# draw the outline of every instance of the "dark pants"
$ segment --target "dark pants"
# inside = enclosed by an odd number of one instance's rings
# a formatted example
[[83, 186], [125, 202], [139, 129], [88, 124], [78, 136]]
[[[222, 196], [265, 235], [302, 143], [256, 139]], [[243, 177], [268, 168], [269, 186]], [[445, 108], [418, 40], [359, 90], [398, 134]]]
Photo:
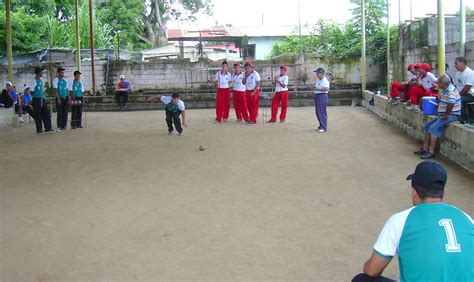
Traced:
[[319, 94], [314, 94], [316, 116], [319, 122], [319, 129], [322, 129], [327, 130], [327, 113], [326, 109], [329, 101], [328, 96], [328, 94], [324, 93], [317, 93]]
[[119, 91], [117, 92], [116, 93], [116, 100], [118, 104], [119, 107], [126, 106], [128, 101], [128, 92], [124, 91]]
[[174, 113], [166, 109], [166, 122], [168, 126], [168, 130], [169, 132], [173, 132], [173, 122], [175, 126], [175, 127], [178, 132], [178, 133], [182, 133], [183, 129], [182, 128], [180, 119], [181, 111], [176, 112]]
[[364, 273], [361, 273], [357, 275], [352, 279], [352, 282], [394, 282], [397, 280], [393, 280], [382, 276], [376, 277], [371, 277]]
[[43, 132], [42, 131], [42, 125], [44, 124], [45, 131], [50, 131], [52, 126], [51, 125], [51, 115], [46, 103], [44, 99], [40, 98], [33, 98], [33, 101], [32, 101], [34, 112], [36, 128], [37, 133]]
[[75, 105], [71, 106], [71, 127], [81, 127], [82, 125], [82, 116], [83, 104], [84, 100], [83, 97], [77, 97], [76, 96], [75, 101], [79, 101], [82, 103], [79, 105]]
[[[469, 122], [473, 122], [474, 120], [474, 112], [472, 109], [474, 108], [474, 104], [473, 106], [469, 105], [468, 107], [467, 103], [469, 103], [474, 102], [474, 96], [470, 95], [471, 94], [461, 95], [462, 110], [461, 113], [461, 120], [464, 121]], [[470, 120], [468, 120], [468, 116], [465, 111], [469, 111], [469, 116]]]
[[68, 102], [69, 98], [67, 97], [65, 98], [60, 98], [61, 104], [58, 104], [56, 101], [57, 121], [57, 127], [63, 129], [67, 127], [68, 113], [68, 109], [69, 107]]
[[30, 116], [31, 117], [36, 120], [36, 115], [35, 117], [34, 111], [32, 105], [23, 105], [22, 107], [22, 111], [28, 113]]

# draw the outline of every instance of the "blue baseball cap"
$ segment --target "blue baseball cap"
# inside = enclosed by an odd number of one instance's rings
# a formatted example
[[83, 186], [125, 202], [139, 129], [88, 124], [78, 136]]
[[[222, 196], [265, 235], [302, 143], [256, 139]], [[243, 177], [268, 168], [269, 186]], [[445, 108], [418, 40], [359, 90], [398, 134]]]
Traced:
[[320, 73], [325, 73], [325, 69], [321, 67], [318, 68], [314, 70], [313, 71], [313, 72]]
[[418, 186], [430, 191], [435, 190], [444, 190], [445, 185], [447, 181], [447, 171], [442, 165], [432, 161], [425, 161], [418, 164], [413, 174], [408, 175], [406, 179], [412, 181], [412, 186]]

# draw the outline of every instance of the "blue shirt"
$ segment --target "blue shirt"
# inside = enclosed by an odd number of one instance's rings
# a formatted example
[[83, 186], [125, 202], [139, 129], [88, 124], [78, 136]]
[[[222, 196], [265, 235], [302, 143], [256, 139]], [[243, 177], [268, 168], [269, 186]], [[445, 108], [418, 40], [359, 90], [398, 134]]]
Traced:
[[15, 90], [13, 89], [9, 91], [9, 93], [12, 97], [13, 101], [13, 104], [16, 104], [18, 102], [18, 98]]
[[22, 103], [23, 105], [27, 105], [30, 104], [30, 103], [32, 99], [32, 98], [31, 94], [27, 93], [23, 93], [21, 97], [22, 97]]

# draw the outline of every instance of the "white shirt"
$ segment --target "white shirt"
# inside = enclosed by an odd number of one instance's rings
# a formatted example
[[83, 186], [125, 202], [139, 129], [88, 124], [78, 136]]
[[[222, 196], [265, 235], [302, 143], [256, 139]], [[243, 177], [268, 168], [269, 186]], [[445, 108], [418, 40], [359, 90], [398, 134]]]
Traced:
[[420, 82], [423, 87], [426, 90], [430, 90], [432, 87], [433, 89], [433, 83], [437, 83], [438, 80], [437, 79], [434, 74], [430, 73], [432, 72], [427, 72], [426, 76], [420, 79]]
[[288, 81], [289, 79], [287, 75], [282, 76], [278, 75], [280, 76], [277, 76], [277, 80], [281, 83], [286, 85], [286, 87], [282, 87], [280, 84], [276, 83], [275, 88], [275, 92], [288, 91]]
[[[463, 86], [469, 85], [474, 86], [474, 71], [468, 67], [466, 67], [466, 69], [462, 72], [458, 71], [456, 74], [455, 79], [455, 83], [459, 92], [465, 87]], [[471, 87], [467, 94], [474, 95], [474, 87]]]
[[[321, 78], [323, 79], [317, 79], [316, 84], [315, 82], [315, 87], [319, 89], [324, 88], [328, 88], [329, 90], [330, 84], [329, 80], [325, 77]], [[329, 92], [327, 91], [317, 90], [313, 93], [323, 93], [327, 94]]]
[[[172, 100], [172, 96], [161, 96], [160, 100], [162, 100], [160, 101], [166, 105], [169, 104]], [[183, 101], [181, 100], [179, 100], [177, 104], [180, 111], [185, 111], [185, 105]]]
[[254, 90], [258, 84], [256, 83], [260, 81], [260, 76], [258, 72], [254, 71], [247, 77], [246, 85], [245, 83], [246, 90]]
[[225, 73], [227, 74], [222, 74], [221, 71], [218, 71], [215, 76], [215, 80], [218, 84], [218, 88], [228, 88], [230, 87], [228, 83], [232, 81], [232, 76], [230, 72]]
[[232, 77], [232, 81], [234, 84], [234, 88], [232, 88], [236, 91], [240, 91], [243, 92], [246, 90], [246, 86], [244, 85], [243, 85], [242, 81], [244, 77], [244, 73], [242, 71], [239, 75], [235, 75], [235, 73]]
[[417, 81], [418, 79], [418, 75], [416, 73], [414, 74], [410, 72], [409, 73], [409, 78], [408, 82]]

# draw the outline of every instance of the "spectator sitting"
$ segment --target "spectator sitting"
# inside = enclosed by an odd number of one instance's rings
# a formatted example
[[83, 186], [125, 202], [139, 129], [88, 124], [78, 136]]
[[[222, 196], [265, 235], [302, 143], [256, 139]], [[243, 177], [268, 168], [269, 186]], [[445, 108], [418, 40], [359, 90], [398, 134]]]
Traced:
[[391, 96], [388, 101], [388, 102], [392, 102], [393, 105], [400, 103], [399, 91], [404, 93], [404, 95], [401, 102], [405, 102], [409, 100], [410, 99], [409, 94], [409, 89], [416, 84], [419, 74], [415, 69], [416, 64], [409, 64], [407, 68], [407, 69], [410, 73], [410, 77], [408, 81], [406, 83], [402, 83], [397, 81], [394, 81], [391, 86]]
[[29, 86], [25, 86], [24, 92], [20, 95], [20, 99], [22, 107], [23, 112], [27, 112], [33, 119], [35, 119], [34, 110], [33, 111], [32, 100], [32, 96], [30, 93], [30, 88]]
[[3, 89], [0, 98], [0, 107], [9, 108], [11, 108], [13, 105], [13, 99], [9, 92], [5, 89]]
[[459, 57], [455, 59], [455, 67], [458, 72], [456, 74], [456, 82], [457, 88], [461, 97], [462, 110], [461, 117], [461, 122], [472, 122], [468, 120], [468, 116], [471, 117], [472, 113], [468, 115], [467, 111], [471, 110], [470, 108], [466, 108], [468, 104], [474, 102], [474, 73], [472, 69], [467, 66], [467, 60], [463, 57]]
[[128, 98], [130, 90], [130, 85], [129, 81], [125, 79], [124, 75], [120, 75], [120, 81], [118, 84], [118, 89], [116, 92], [116, 98], [119, 108], [126, 108], [127, 106]]
[[12, 99], [15, 110], [15, 114], [16, 112], [18, 115], [18, 120], [20, 123], [24, 123], [22, 116], [23, 111], [22, 113], [21, 102], [19, 98], [18, 100], [18, 94], [17, 96], [16, 91], [12, 83], [13, 82], [8, 81], [6, 84], [6, 89], [10, 95]]
[[437, 139], [443, 136], [445, 127], [449, 124], [460, 119], [461, 111], [461, 98], [455, 86], [451, 83], [451, 79], [444, 73], [438, 80], [439, 86], [442, 91], [439, 101], [438, 108], [438, 116], [432, 121], [428, 122], [425, 126], [425, 139], [422, 149], [414, 153], [420, 156], [421, 159], [429, 159], [434, 158]]
[[409, 91], [410, 102], [413, 110], [420, 110], [419, 103], [421, 98], [425, 96], [438, 96], [437, 87], [437, 78], [430, 72], [431, 68], [429, 64], [425, 63], [421, 63], [417, 65], [417, 69], [420, 74], [418, 82], [414, 85], [420, 86], [422, 87], [411, 87]]

